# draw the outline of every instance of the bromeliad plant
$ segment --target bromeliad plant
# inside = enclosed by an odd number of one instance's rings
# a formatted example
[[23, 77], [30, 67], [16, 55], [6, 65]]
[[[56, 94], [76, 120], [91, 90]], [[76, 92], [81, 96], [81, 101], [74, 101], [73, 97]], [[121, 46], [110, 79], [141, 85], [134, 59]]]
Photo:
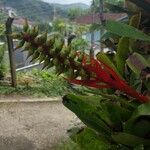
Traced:
[[[26, 21], [22, 32], [18, 34], [13, 34], [13, 37], [20, 39], [20, 43], [17, 48], [23, 47], [24, 51], [28, 51], [28, 57], [32, 57], [32, 61], [37, 61], [44, 62], [43, 68], [50, 68], [55, 66], [57, 74], [65, 73], [65, 77], [70, 83], [77, 84], [89, 87], [85, 92], [84, 95], [69, 94], [63, 97], [63, 104], [77, 115], [87, 127], [78, 130], [74, 129], [70, 136], [83, 150], [103, 150], [112, 149], [117, 150], [124, 149], [128, 150], [133, 149], [137, 150], [150, 149], [150, 101], [148, 92], [150, 84], [149, 76], [150, 70], [149, 46], [150, 40], [150, 35], [139, 30], [147, 31], [145, 27], [145, 18], [146, 16], [138, 12], [138, 13], [132, 16], [130, 20], [129, 25], [112, 21], [105, 22], [105, 26], [112, 39], [117, 37], [118, 41], [116, 46], [115, 52], [107, 54], [101, 52], [97, 54], [97, 58], [92, 58], [87, 54], [82, 51], [80, 52], [75, 51], [70, 43], [69, 45], [65, 45], [64, 39], [60, 34], [56, 33], [49, 35], [45, 33], [39, 36], [38, 27], [30, 27]], [[150, 23], [149, 19], [147, 23]]]

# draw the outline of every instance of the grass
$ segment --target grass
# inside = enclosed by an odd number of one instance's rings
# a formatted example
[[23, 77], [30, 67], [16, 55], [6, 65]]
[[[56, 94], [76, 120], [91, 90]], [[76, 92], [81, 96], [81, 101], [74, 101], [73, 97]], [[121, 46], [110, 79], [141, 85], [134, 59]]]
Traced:
[[39, 97], [48, 97], [57, 96], [61, 96], [69, 92], [68, 83], [60, 76], [55, 75], [54, 71], [53, 70], [47, 71], [35, 70], [33, 70], [29, 72], [25, 72], [17, 73], [17, 82], [18, 84], [16, 88], [14, 88], [10, 86], [0, 86], [0, 95], [13, 95], [11, 94], [18, 95], [26, 96]]
[[60, 144], [53, 148], [53, 150], [81, 150], [81, 148], [75, 143], [70, 139], [69, 140], [61, 142]]

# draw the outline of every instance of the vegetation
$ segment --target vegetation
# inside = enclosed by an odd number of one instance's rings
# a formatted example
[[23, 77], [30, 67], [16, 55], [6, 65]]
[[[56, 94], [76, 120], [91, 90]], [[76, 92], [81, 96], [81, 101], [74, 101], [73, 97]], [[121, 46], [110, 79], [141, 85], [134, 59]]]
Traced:
[[5, 12], [0, 11], [0, 23], [4, 23], [6, 20], [8, 16]]
[[85, 89], [83, 94], [68, 94], [63, 97], [63, 104], [69, 109], [76, 114], [79, 118], [86, 126], [81, 128], [73, 128], [70, 133], [71, 138], [81, 149], [92, 150], [108, 150], [110, 149], [119, 150], [123, 149], [128, 150], [150, 150], [150, 102], [149, 92], [150, 86], [150, 82], [149, 73], [150, 75], [149, 49], [150, 37], [148, 28], [150, 24], [149, 14], [149, 10], [145, 9], [149, 4], [148, 0], [143, 0], [141, 5], [141, 1], [128, 0], [135, 6], [127, 24], [114, 21], [106, 21], [104, 26], [107, 31], [103, 38], [111, 42], [112, 43], [108, 46], [112, 48], [108, 53], [101, 52], [97, 54], [96, 58], [91, 57], [82, 51], [76, 52], [72, 45], [72, 41], [67, 47], [64, 43], [64, 37], [59, 34], [54, 34], [50, 36], [46, 34], [38, 35], [39, 31], [36, 27], [31, 28], [30, 29], [26, 21], [22, 34], [19, 33], [13, 36], [21, 40], [21, 41], [17, 48], [22, 46], [27, 51], [32, 58], [33, 62], [35, 60], [44, 61], [44, 68], [50, 68], [55, 66], [57, 75], [66, 74], [66, 79], [71, 83], [89, 87], [88, 89]]
[[3, 43], [1, 43], [2, 42], [4, 41], [4, 36], [5, 28], [4, 24], [0, 24], [0, 75], [0, 80], [2, 80], [4, 76], [4, 75], [6, 72], [6, 66], [4, 61], [4, 57], [6, 45]]
[[[119, 6], [123, 6], [124, 1], [122, 0], [105, 0], [104, 2], [103, 0], [105, 7], [104, 8], [104, 12], [110, 12], [112, 11], [115, 12], [113, 11], [117, 12], [118, 5]], [[94, 0], [92, 1], [91, 10], [92, 8], [95, 12], [99, 12], [99, 7], [100, 3], [99, 0]], [[116, 6], [115, 9], [112, 9], [112, 6]], [[111, 7], [108, 7], [109, 6]]]
[[[14, 1], [6, 0], [0, 0], [0, 5], [1, 3], [3, 7], [4, 6], [10, 7], [14, 9], [18, 15], [19, 16], [25, 17], [29, 19], [30, 21], [35, 22], [48, 22], [52, 20], [53, 19], [54, 11], [53, 4], [49, 4], [39, 0], [12, 0]], [[80, 5], [73, 4], [71, 5], [60, 5], [56, 4], [55, 6], [56, 8], [57, 16], [63, 17], [67, 17], [68, 15], [68, 9], [70, 9], [74, 7], [75, 5], [76, 7], [79, 6], [80, 8]], [[88, 7], [85, 5], [81, 5], [82, 9], [84, 7]]]
[[3, 45], [0, 45], [0, 79], [1, 81], [4, 77], [6, 72], [6, 65], [4, 59], [5, 46], [6, 47], [3, 43]]
[[74, 20], [78, 17], [82, 15], [87, 14], [89, 10], [87, 8], [86, 10], [79, 7], [80, 8], [72, 8], [68, 10], [68, 16], [70, 20]]
[[68, 92], [69, 90], [68, 85], [61, 76], [59, 77], [56, 75], [55, 74], [53, 70], [48, 71], [44, 71], [36, 70], [36, 69], [29, 72], [25, 72], [17, 73], [17, 80], [18, 86], [15, 88], [9, 86], [3, 85], [0, 86], [0, 94], [1, 96], [18, 95], [34, 97], [46, 97], [61, 96]]

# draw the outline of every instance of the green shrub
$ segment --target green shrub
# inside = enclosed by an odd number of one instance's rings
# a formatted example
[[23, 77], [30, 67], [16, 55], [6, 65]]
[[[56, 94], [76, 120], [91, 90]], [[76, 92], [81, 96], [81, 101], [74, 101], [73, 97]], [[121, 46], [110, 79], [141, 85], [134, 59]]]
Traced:
[[0, 45], [0, 80], [4, 78], [6, 71], [6, 65], [4, 61], [5, 50], [6, 46], [4, 45]]
[[18, 72], [17, 75], [17, 80], [18, 84], [16, 88], [15, 88], [8, 86], [0, 86], [0, 95], [11, 95], [11, 94], [27, 96], [36, 97], [47, 97], [56, 96], [60, 96], [64, 95], [69, 91], [68, 84], [63, 78], [54, 74], [54, 71], [43, 71], [35, 69], [34, 70], [26, 72]]

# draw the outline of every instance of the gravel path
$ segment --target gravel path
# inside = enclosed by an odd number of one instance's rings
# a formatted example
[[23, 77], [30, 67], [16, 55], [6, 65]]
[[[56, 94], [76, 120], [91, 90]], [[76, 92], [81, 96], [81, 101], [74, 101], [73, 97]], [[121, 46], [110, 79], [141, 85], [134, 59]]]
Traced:
[[78, 122], [79, 121], [74, 114], [64, 107], [60, 101], [56, 101], [54, 102], [26, 102], [0, 103], [0, 150], [53, 150], [53, 146], [59, 143], [62, 139], [67, 138], [67, 134], [66, 132], [73, 124]]

